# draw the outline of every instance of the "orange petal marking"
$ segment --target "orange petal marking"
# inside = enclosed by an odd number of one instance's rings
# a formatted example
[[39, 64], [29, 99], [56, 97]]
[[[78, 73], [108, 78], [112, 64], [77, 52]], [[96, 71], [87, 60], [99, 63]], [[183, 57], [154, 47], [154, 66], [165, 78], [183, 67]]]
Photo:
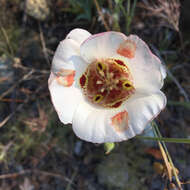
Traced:
[[114, 127], [114, 129], [118, 132], [123, 132], [125, 131], [129, 128], [128, 123], [128, 119], [129, 121], [128, 116], [128, 112], [126, 111], [122, 111], [124, 112], [120, 112], [111, 118], [112, 122], [112, 124]]
[[75, 75], [75, 71], [73, 70], [66, 70], [65, 69], [61, 70], [61, 71], [57, 73], [57, 75], [56, 79], [59, 84], [64, 86], [67, 87], [71, 86], [73, 84]]
[[129, 40], [128, 40], [124, 41], [124, 42], [120, 44], [119, 48], [117, 49], [117, 53], [125, 57], [130, 58], [128, 59], [134, 58], [136, 49], [136, 45], [133, 41]]

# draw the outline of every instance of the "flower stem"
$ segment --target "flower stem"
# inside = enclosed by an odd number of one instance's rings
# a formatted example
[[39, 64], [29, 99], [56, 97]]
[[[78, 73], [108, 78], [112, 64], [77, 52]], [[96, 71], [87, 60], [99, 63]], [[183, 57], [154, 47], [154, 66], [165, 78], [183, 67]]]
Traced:
[[[169, 162], [170, 166], [171, 164], [173, 175], [174, 173], [175, 178], [179, 188], [179, 190], [182, 190], [181, 183], [176, 172], [176, 170], [170, 155], [164, 141], [162, 141], [158, 140], [158, 142], [161, 152], [164, 151], [164, 153], [167, 157], [167, 159], [169, 160], [165, 161], [166, 157], [164, 160], [167, 165], [167, 162]], [[161, 138], [162, 138], [162, 136], [156, 123], [153, 120], [152, 124], [153, 130], [156, 137]], [[169, 171], [168, 172], [169, 174]]]
[[126, 32], [128, 36], [130, 33], [130, 27], [132, 20], [134, 16], [134, 13], [136, 5], [137, 0], [134, 0], [132, 7], [131, 4], [131, 0], [128, 0], [127, 3], [127, 10], [126, 14], [124, 14], [126, 18]]

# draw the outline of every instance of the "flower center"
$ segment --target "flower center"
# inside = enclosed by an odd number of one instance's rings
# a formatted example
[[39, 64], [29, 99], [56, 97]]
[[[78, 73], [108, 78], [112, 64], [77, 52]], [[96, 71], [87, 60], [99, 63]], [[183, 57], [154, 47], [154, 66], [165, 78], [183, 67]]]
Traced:
[[108, 58], [110, 59], [99, 60], [89, 64], [86, 70], [80, 78], [79, 81], [84, 94], [90, 102], [105, 107], [112, 108], [116, 108], [118, 107], [127, 99], [134, 93], [135, 89], [133, 85], [133, 81], [132, 76], [128, 68], [124, 62], [118, 59], [114, 59]]

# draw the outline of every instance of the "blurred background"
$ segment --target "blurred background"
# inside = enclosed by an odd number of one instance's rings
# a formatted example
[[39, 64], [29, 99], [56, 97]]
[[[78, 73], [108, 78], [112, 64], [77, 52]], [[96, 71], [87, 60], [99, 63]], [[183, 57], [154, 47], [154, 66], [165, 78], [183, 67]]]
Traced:
[[[75, 136], [70, 125], [64, 126], [59, 120], [50, 100], [47, 82], [50, 71], [52, 58], [59, 43], [73, 28], [81, 28], [86, 29], [93, 34], [109, 30], [120, 31], [126, 34], [136, 34], [146, 42], [154, 53], [161, 59], [168, 69], [168, 73], [163, 90], [168, 99], [167, 107], [156, 120], [161, 132], [164, 137], [190, 138], [190, 105], [189, 101], [190, 87], [190, 0], [184, 0], [62, 0], [0, 0], [0, 135], [0, 190], [138, 190], [177, 190], [175, 179], [169, 182], [163, 159], [160, 152], [156, 141], [145, 140], [134, 138], [128, 141], [116, 144], [114, 149], [110, 154], [105, 154], [104, 146], [85, 142]], [[190, 190], [190, 144], [166, 143], [174, 163], [184, 190]], [[151, 135], [151, 131], [147, 135]]]

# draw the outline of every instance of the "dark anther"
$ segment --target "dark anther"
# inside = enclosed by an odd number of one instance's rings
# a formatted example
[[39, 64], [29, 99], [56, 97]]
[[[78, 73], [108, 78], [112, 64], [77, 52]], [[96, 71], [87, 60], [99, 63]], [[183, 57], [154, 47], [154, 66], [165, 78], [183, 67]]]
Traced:
[[128, 82], [127, 84], [126, 82], [125, 87], [131, 87], [131, 86]]
[[98, 63], [98, 66], [101, 71], [103, 68], [101, 63]]
[[98, 95], [95, 99], [95, 101], [97, 101], [102, 97], [99, 96]]

